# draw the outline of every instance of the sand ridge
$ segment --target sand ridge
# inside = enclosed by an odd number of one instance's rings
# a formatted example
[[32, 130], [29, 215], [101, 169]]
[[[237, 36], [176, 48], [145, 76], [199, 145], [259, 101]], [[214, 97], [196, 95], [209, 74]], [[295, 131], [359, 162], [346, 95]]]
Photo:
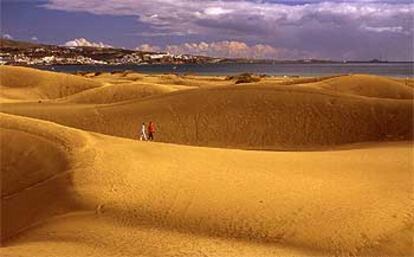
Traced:
[[[74, 133], [67, 133], [58, 128], [55, 129], [53, 134], [44, 129], [45, 125], [29, 119], [22, 122], [17, 122], [9, 116], [1, 115], [1, 142], [2, 200], [2, 217], [1, 238], [4, 240], [23, 230], [30, 225], [59, 214], [65, 213], [73, 209], [77, 204], [72, 200], [74, 196], [71, 191], [71, 185], [69, 171], [82, 165], [73, 163], [73, 148], [83, 149], [86, 142], [85, 138]], [[81, 155], [90, 156], [85, 152], [80, 150]]]
[[[96, 210], [88, 214], [102, 216], [102, 222], [112, 220], [113, 225], [104, 225], [122, 234], [121, 226], [153, 226], [196, 235], [207, 235], [220, 238], [237, 238], [249, 241], [285, 245], [293, 248], [342, 254], [358, 254], [367, 251], [389, 251], [388, 254], [400, 254], [409, 249], [409, 233], [404, 232], [412, 226], [411, 172], [413, 168], [411, 162], [412, 148], [407, 144], [385, 145], [367, 149], [329, 152], [286, 153], [198, 148], [155, 143], [151, 144], [101, 135], [91, 134], [84, 148], [93, 149], [93, 155], [78, 155], [72, 161], [76, 163], [87, 158], [89, 163], [85, 168], [71, 171], [71, 192], [76, 195], [76, 206], [84, 206], [85, 210]], [[75, 133], [71, 129], [38, 120], [43, 134], [59, 135], [56, 130], [65, 131], [76, 143], [85, 133]], [[14, 116], [2, 115], [2, 127], [17, 129], [22, 126], [31, 131], [31, 119]], [[403, 248], [388, 249], [380, 243], [393, 237], [402, 230]], [[365, 161], [374, 157], [379, 161], [375, 166]], [[30, 230], [21, 240], [23, 249], [26, 238], [30, 238]], [[13, 245], [18, 248], [19, 236]], [[46, 205], [41, 200], [37, 205]], [[83, 148], [72, 148], [75, 152]], [[5, 210], [15, 213], [12, 208]]]
[[54, 99], [63, 97], [80, 92], [85, 90], [102, 86], [99, 82], [77, 76], [52, 72], [42, 71], [36, 69], [8, 66], [0, 66], [0, 100], [3, 102], [28, 101], [33, 101]]
[[344, 76], [339, 79], [335, 78], [321, 81], [323, 82], [318, 83], [321, 88], [338, 92], [357, 95], [371, 97], [383, 98], [396, 99], [414, 99], [414, 92], [410, 86], [406, 82], [402, 82], [398, 81], [388, 78], [370, 75], [352, 75], [350, 76]]
[[164, 142], [205, 146], [256, 149], [275, 149], [279, 150], [324, 148], [338, 145], [358, 142], [396, 140], [408, 140], [412, 138], [412, 99], [394, 99], [353, 95], [325, 90], [319, 88], [298, 86], [266, 86], [254, 85], [232, 86], [177, 91], [145, 98], [104, 105], [80, 105], [68, 103], [64, 105], [56, 103], [37, 103], [3, 104], [2, 111], [8, 113], [44, 119], [60, 123], [69, 126], [111, 135], [132, 138], [138, 138], [138, 124], [144, 121], [155, 120], [159, 129], [157, 140]]
[[61, 99], [61, 102], [77, 103], [92, 104], [106, 104], [120, 102], [129, 100], [134, 99], [140, 99], [148, 97], [153, 96], [164, 94], [178, 90], [191, 89], [189, 86], [184, 88], [179, 86], [170, 87], [172, 86], [166, 86], [161, 84], [143, 83], [131, 82], [133, 83], [125, 83], [106, 86], [80, 92]]
[[[0, 124], [1, 131], [2, 219], [1, 239], [5, 245], [1, 250], [2, 256], [13, 257], [34, 253], [38, 256], [286, 256], [410, 256], [413, 252], [413, 224], [414, 202], [412, 185], [414, 168], [412, 140], [412, 89], [402, 80], [363, 75], [316, 78], [262, 78], [260, 82], [237, 85], [223, 77], [162, 75], [150, 75], [134, 73], [96, 74], [76, 76], [17, 68], [36, 77], [29, 86], [34, 89], [44, 84], [59, 89], [63, 85], [55, 82], [76, 77], [69, 85], [92, 81], [93, 87], [81, 88], [57, 98], [45, 98], [39, 103], [37, 98], [19, 89], [22, 99], [6, 98], [1, 105]], [[137, 140], [140, 121], [155, 120], [157, 125], [156, 142], [141, 142]], [[347, 143], [356, 143], [352, 148], [340, 150]], [[268, 149], [289, 151], [263, 151]], [[13, 81], [7, 77], [1, 81]]]

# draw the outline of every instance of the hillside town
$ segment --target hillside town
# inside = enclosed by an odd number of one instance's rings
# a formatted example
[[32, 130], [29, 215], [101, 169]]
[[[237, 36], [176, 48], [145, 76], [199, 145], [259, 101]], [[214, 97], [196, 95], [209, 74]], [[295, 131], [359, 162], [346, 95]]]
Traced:
[[0, 65], [55, 65], [110, 65], [133, 64], [145, 65], [146, 64], [181, 64], [192, 63], [197, 64], [218, 62], [221, 59], [201, 56], [185, 55], [186, 54], [176, 55], [168, 53], [147, 52], [123, 49], [91, 47], [65, 46], [43, 45], [34, 44], [2, 39], [0, 47]]
[[198, 56], [187, 54], [174, 54], [166, 52], [149, 52], [137, 50], [104, 47], [88, 46], [64, 46], [37, 44], [0, 38], [0, 65], [17, 65], [26, 66], [59, 65], [121, 65], [132, 64], [137, 65], [160, 64], [200, 64], [223, 63], [276, 64], [274, 63], [300, 64], [323, 63], [388, 63], [385, 61], [376, 59], [367, 61], [340, 61], [317, 59], [280, 60], [268, 59], [225, 58], [221, 58], [204, 56]]

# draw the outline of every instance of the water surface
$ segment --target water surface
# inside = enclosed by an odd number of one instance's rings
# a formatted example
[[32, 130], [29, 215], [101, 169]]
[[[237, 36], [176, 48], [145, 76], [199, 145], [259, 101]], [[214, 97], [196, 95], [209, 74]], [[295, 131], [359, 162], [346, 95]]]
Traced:
[[341, 74], [354, 74], [358, 73], [380, 75], [385, 76], [414, 77], [414, 63], [351, 63], [329, 64], [249, 64], [201, 64], [163, 65], [66, 65], [44, 66], [37, 66], [37, 68], [71, 73], [80, 72], [108, 72], [129, 70], [146, 73], [169, 73], [207, 75], [225, 75], [236, 74], [246, 72], [266, 74], [270, 75], [305, 76], [315, 76]]

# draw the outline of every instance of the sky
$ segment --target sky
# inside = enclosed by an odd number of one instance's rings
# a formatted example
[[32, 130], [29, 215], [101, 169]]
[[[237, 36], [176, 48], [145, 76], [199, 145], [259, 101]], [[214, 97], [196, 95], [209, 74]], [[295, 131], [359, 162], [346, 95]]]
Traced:
[[414, 0], [307, 0], [110, 0], [1, 0], [1, 33], [3, 37], [19, 40], [65, 45], [84, 45], [109, 46], [150, 51], [167, 51], [173, 53], [187, 53], [223, 57], [281, 59], [295, 59], [312, 58], [342, 60], [362, 60], [379, 59], [393, 61], [413, 61], [414, 13]]

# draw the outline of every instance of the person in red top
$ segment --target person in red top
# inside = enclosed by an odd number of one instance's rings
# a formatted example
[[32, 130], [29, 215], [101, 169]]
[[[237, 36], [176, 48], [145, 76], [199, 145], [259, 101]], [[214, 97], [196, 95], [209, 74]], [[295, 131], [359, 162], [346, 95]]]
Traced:
[[154, 122], [150, 121], [148, 127], [148, 140], [149, 140], [153, 141], [154, 139], [154, 135], [156, 130]]

